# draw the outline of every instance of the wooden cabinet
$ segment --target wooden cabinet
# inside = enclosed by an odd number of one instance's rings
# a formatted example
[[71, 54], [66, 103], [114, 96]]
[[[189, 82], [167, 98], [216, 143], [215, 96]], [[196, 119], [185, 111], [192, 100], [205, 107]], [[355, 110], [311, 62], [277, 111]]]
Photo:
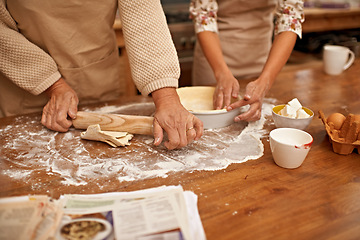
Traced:
[[360, 28], [360, 8], [348, 9], [331, 9], [309, 8], [305, 8], [305, 21], [303, 24], [303, 33], [317, 32], [330, 31], [350, 29]]

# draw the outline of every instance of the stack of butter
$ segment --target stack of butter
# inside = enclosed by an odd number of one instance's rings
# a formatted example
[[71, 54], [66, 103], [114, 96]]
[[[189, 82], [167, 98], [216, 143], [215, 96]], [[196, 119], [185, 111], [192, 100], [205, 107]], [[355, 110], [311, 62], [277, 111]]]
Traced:
[[299, 119], [304, 118], [308, 118], [311, 116], [303, 109], [301, 104], [297, 98], [294, 98], [286, 104], [284, 108], [280, 110], [279, 115], [281, 115], [287, 117]]

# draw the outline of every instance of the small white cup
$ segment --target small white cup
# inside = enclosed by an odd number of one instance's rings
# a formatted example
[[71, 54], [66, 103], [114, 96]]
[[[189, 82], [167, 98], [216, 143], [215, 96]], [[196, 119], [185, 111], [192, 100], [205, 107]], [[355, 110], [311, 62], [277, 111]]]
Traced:
[[324, 69], [325, 73], [329, 74], [330, 75], [337, 75], [341, 74], [344, 70], [348, 69], [353, 63], [355, 59], [355, 54], [348, 48], [343, 46], [331, 45], [325, 45], [323, 51], [323, 57]]
[[274, 161], [278, 166], [291, 169], [299, 167], [303, 162], [307, 155], [310, 149], [313, 142], [312, 136], [308, 133], [304, 131], [298, 129], [292, 128], [278, 128], [271, 131], [269, 135], [270, 137], [270, 146]]

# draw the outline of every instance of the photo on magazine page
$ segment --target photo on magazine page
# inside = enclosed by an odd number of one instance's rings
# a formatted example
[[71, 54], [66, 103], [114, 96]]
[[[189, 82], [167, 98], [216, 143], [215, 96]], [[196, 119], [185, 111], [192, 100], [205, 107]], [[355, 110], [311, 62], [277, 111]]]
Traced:
[[114, 240], [114, 230], [113, 225], [112, 210], [107, 212], [98, 213], [90, 214], [68, 214], [64, 215], [60, 224], [57, 231], [56, 238], [58, 240]]

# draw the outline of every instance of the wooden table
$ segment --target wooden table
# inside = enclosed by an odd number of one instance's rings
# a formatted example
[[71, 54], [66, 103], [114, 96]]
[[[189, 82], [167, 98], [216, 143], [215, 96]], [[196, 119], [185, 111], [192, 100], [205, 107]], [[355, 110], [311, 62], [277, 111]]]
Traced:
[[[167, 178], [154, 178], [120, 182], [115, 178], [100, 173], [96, 179], [82, 178], [86, 185], [63, 183], [64, 178], [55, 171], [55, 164], [51, 165], [54, 172], [42, 170], [31, 172], [31, 168], [41, 165], [45, 161], [55, 161], [58, 155], [64, 157], [63, 168], [68, 167], [69, 176], [82, 169], [80, 165], [75, 168], [70, 164], [75, 160], [76, 153], [73, 136], [78, 136], [81, 132], [73, 129], [68, 133], [56, 135], [55, 143], [49, 143], [50, 148], [42, 150], [44, 155], [52, 153], [53, 158], [47, 159], [30, 151], [39, 143], [21, 139], [38, 130], [45, 137], [53, 132], [45, 130], [40, 123], [40, 114], [27, 115], [0, 119], [0, 144], [2, 148], [0, 156], [0, 197], [17, 196], [31, 194], [45, 194], [56, 198], [65, 193], [96, 193], [116, 191], [130, 191], [165, 185], [182, 185], [185, 190], [189, 190], [197, 194], [199, 211], [208, 240], [232, 239], [360, 239], [360, 156], [356, 151], [349, 155], [339, 155], [333, 152], [323, 125], [318, 116], [317, 112], [322, 109], [327, 117], [331, 112], [352, 113], [360, 114], [360, 58], [351, 68], [339, 76], [326, 76], [322, 70], [322, 63], [318, 61], [307, 65], [287, 66], [281, 73], [267, 97], [277, 99], [280, 103], [284, 103], [297, 96], [303, 104], [317, 113], [307, 131], [314, 137], [314, 143], [305, 161], [301, 167], [291, 170], [281, 168], [274, 164], [269, 147], [268, 134], [262, 139], [264, 146], [264, 155], [258, 159], [231, 165], [225, 169], [214, 171], [185, 171], [169, 173]], [[140, 159], [144, 156], [141, 148], [135, 149], [143, 139], [136, 135], [129, 147], [116, 150], [103, 143], [81, 141], [94, 163], [99, 156], [111, 158], [116, 151], [125, 151]], [[125, 104], [134, 103], [151, 104], [151, 99], [137, 96], [108, 104]], [[122, 113], [128, 114], [132, 111], [136, 114], [150, 114], [152, 110], [137, 112], [131, 108]], [[16, 170], [24, 172], [29, 171], [27, 176], [17, 179]], [[37, 164], [29, 166], [29, 154], [38, 160]], [[155, 154], [144, 160], [144, 164], [162, 156]], [[271, 118], [266, 126], [267, 132], [274, 128]], [[151, 141], [141, 145], [151, 145]], [[79, 153], [78, 160], [84, 157]], [[170, 154], [163, 150], [163, 155]], [[87, 106], [85, 110], [93, 107]], [[35, 160], [31, 158], [32, 165]]]

